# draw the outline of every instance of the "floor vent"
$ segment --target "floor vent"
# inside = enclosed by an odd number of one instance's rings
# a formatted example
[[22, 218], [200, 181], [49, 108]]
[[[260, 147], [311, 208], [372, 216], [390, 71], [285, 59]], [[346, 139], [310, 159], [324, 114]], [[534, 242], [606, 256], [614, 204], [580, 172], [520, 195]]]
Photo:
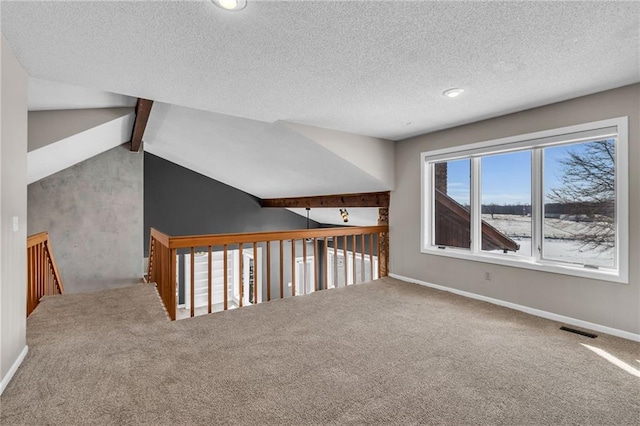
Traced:
[[591, 333], [575, 329], [563, 326], [559, 328], [561, 329], [561, 330], [577, 334], [585, 336], [591, 338], [595, 338], [598, 336], [595, 334]]

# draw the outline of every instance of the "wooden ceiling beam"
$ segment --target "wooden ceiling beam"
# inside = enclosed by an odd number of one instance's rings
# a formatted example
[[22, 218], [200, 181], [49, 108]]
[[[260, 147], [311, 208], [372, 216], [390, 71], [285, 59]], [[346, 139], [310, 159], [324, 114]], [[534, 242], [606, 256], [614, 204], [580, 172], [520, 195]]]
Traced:
[[143, 137], [146, 127], [153, 103], [153, 100], [138, 98], [135, 110], [136, 114], [135, 121], [133, 127], [131, 139], [131, 145], [130, 150], [133, 152], [138, 152], [142, 144]]
[[262, 207], [267, 208], [325, 208], [348, 207], [389, 207], [390, 201], [390, 191], [383, 192], [342, 194], [318, 196], [283, 198], [263, 199], [261, 202]]

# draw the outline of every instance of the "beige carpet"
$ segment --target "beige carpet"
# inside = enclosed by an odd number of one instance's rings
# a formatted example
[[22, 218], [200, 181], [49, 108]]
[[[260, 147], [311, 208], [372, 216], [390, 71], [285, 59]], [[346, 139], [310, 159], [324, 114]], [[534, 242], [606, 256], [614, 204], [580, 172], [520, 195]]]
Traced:
[[373, 283], [317, 293], [177, 322], [168, 322], [153, 287], [145, 285], [90, 294], [46, 298], [28, 320], [29, 354], [0, 399], [2, 425], [37, 424], [333, 424], [532, 424], [627, 425], [640, 424], [640, 380], [580, 344], [585, 343], [604, 350], [635, 368], [640, 368], [640, 344], [604, 335], [591, 339], [558, 330], [560, 324], [499, 307], [386, 278]]

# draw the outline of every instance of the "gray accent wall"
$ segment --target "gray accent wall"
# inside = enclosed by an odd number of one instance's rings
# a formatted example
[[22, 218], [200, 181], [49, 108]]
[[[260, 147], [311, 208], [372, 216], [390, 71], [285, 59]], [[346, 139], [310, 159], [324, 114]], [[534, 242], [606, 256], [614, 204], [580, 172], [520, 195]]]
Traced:
[[[390, 273], [413, 279], [428, 282], [581, 320], [636, 334], [640, 332], [640, 228], [640, 83], [621, 88], [429, 134], [396, 143], [396, 190], [392, 192], [390, 212]], [[421, 210], [420, 153], [426, 151], [601, 120], [628, 115], [629, 123], [629, 238], [630, 280], [628, 284], [617, 283], [444, 257], [420, 253]], [[492, 281], [484, 281], [484, 271], [492, 272]]]
[[[13, 54], [4, 37], [0, 36], [1, 41], [0, 80], [0, 97], [1, 101], [0, 116], [0, 274], [0, 392], [1, 394], [26, 353], [26, 271], [27, 171], [27, 75]], [[14, 230], [14, 218], [16, 218], [18, 227]]]
[[126, 143], [32, 184], [28, 186], [28, 234], [48, 231], [66, 292], [71, 293], [92, 291], [124, 286], [141, 281], [143, 273], [143, 153], [131, 153]]
[[[185, 235], [231, 233], [304, 229], [307, 225], [306, 218], [285, 209], [262, 209], [259, 199], [249, 194], [149, 153], [144, 154], [144, 244], [145, 256], [148, 252], [149, 231], [152, 226], [165, 234], [176, 236]], [[316, 222], [310, 220], [310, 228], [315, 228], [319, 226]]]

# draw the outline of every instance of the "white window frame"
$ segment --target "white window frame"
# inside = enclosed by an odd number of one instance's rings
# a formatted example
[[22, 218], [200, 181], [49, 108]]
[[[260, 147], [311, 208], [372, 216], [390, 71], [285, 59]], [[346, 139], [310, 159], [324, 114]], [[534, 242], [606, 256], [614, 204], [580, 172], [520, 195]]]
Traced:
[[[448, 148], [421, 152], [421, 245], [420, 249], [422, 253], [568, 275], [628, 284], [629, 248], [629, 233], [628, 130], [628, 117], [619, 117], [610, 119], [542, 131]], [[616, 239], [616, 267], [594, 269], [580, 265], [542, 259], [537, 248], [542, 239], [542, 211], [543, 187], [542, 148], [607, 138], [607, 136], [616, 138], [615, 153], [615, 180], [616, 184], [615, 207]], [[481, 185], [481, 175], [480, 164], [482, 156], [493, 154], [499, 154], [532, 149], [532, 256], [517, 256], [481, 251], [481, 207], [480, 203]], [[433, 217], [434, 203], [433, 190], [434, 186], [433, 163], [456, 159], [471, 158], [471, 249], [450, 247], [443, 249], [433, 244]]]

